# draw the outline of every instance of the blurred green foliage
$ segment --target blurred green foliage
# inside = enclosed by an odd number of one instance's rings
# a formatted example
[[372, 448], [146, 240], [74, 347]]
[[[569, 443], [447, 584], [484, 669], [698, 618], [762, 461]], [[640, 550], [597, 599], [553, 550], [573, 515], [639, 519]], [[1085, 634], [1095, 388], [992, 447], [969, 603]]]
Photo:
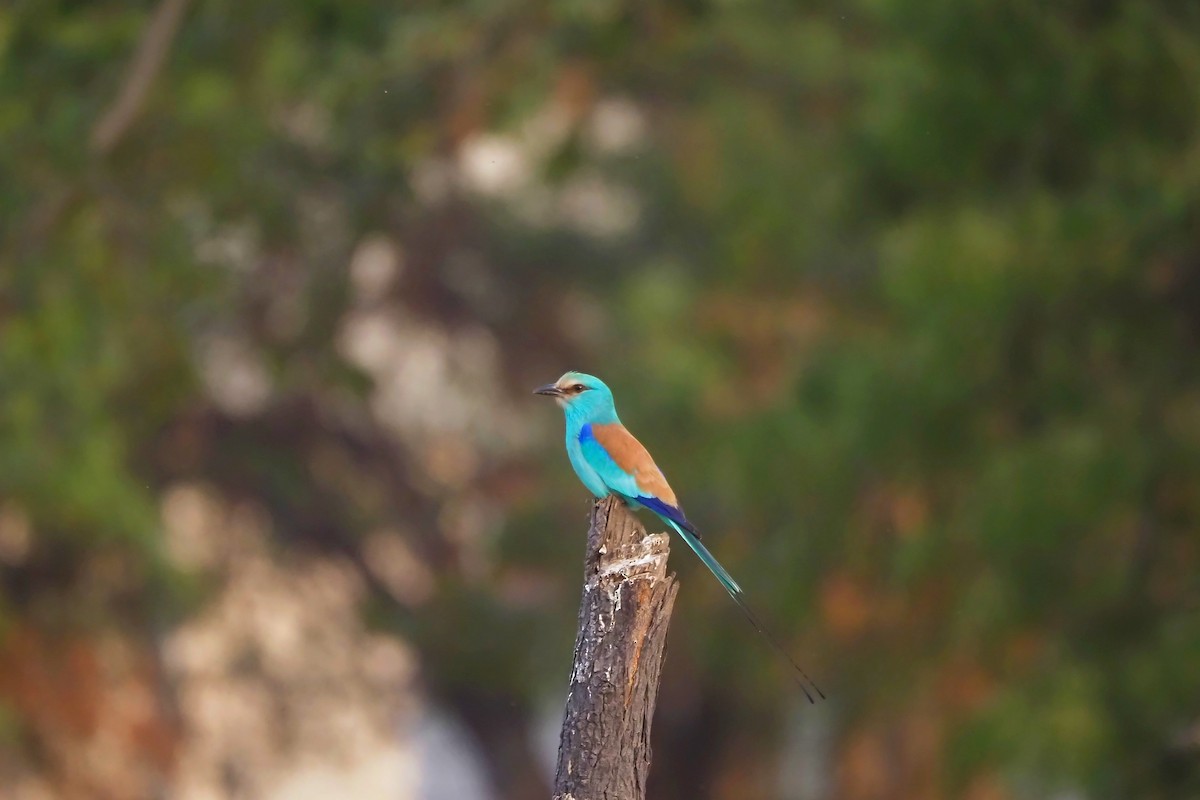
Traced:
[[[584, 501], [557, 448], [557, 414], [525, 404], [525, 389], [572, 366], [600, 374], [614, 387], [625, 422], [646, 441], [722, 559], [788, 633], [836, 699], [838, 796], [999, 796], [1194, 797], [1200, 786], [1200, 126], [1200, 9], [1186, 2], [842, 2], [472, 3], [198, 2], [189, 7], [149, 92], [110, 151], [88, 143], [122, 87], [156, 4], [17, 0], [0, 11], [0, 499], [34, 530], [30, 555], [3, 567], [4, 621], [53, 626], [86, 595], [85, 626], [155, 615], [165, 600], [157, 493], [176, 480], [203, 480], [270, 510], [283, 548], [330, 549], [365, 563], [361, 540], [377, 525], [399, 525], [438, 579], [428, 605], [378, 613], [416, 642], [435, 688], [468, 715], [486, 699], [529, 709], [567, 667]], [[366, 236], [396, 241], [404, 262], [386, 302], [450, 337], [481, 330], [496, 354], [498, 380], [465, 368], [454, 379], [521, 409], [522, 424], [555, 432], [531, 450], [502, 413], [449, 431], [481, 464], [459, 483], [428, 478], [429, 430], [389, 428], [372, 403], [375, 381], [337, 344], [357, 302], [347, 266]], [[715, 754], [770, 750], [785, 684], [693, 564], [676, 556], [686, 580], [667, 667], [684, 676], [665, 688], [656, 763], [663, 796], [704, 797], [721, 762], [688, 764], [696, 736]], [[637, 199], [634, 226], [610, 236], [524, 212], [517, 190], [423, 189], [483, 132], [517, 139], [549, 107], [566, 122], [530, 178], [558, 205], [574, 177], [595, 174]], [[936, 776], [882, 795], [856, 779], [853, 754], [923, 718], [939, 731], [932, 752], [900, 746], [896, 757]], [[251, 350], [271, 388], [265, 404], [235, 414], [214, 398], [203, 355], [222, 336]], [[635, 110], [644, 131], [623, 150], [588, 145], [598, 103], [615, 97]], [[81, 596], [88, 558], [114, 551], [130, 567], [121, 585]], [[476, 540], [464, 541], [459, 520], [484, 507], [492, 514]], [[744, 714], [773, 721], [747, 732]]]

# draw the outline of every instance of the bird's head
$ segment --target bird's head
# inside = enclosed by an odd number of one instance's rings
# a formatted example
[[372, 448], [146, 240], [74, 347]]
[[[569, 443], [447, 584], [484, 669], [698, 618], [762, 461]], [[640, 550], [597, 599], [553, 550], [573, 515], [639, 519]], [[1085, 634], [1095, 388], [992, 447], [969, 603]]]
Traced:
[[612, 393], [605, 383], [598, 378], [587, 374], [572, 371], [566, 373], [555, 382], [535, 389], [533, 393], [554, 398], [557, 404], [565, 410], [568, 415], [585, 417], [589, 418], [607, 415], [615, 416]]

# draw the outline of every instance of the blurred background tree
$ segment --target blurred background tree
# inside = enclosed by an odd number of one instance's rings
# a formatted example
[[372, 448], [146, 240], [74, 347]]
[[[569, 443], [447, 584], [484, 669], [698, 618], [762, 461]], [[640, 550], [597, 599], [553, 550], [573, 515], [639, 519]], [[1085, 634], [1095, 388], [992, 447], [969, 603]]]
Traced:
[[834, 699], [809, 709], [686, 552], [656, 732], [652, 798], [1200, 797], [1200, 8], [1170, 2], [659, 2], [448, 3], [17, 0], [0, 10], [0, 775], [17, 797], [226, 797], [375, 796], [310, 767], [340, 741], [350, 761], [370, 743], [420, 749], [419, 707], [440, 709], [467, 733], [485, 767], [478, 796], [522, 799], [546, 794], [544, 725], [562, 710], [588, 501], [561, 456], [559, 416], [526, 393], [570, 367], [599, 373], [615, 388], [623, 417], [657, 455], [699, 526]]

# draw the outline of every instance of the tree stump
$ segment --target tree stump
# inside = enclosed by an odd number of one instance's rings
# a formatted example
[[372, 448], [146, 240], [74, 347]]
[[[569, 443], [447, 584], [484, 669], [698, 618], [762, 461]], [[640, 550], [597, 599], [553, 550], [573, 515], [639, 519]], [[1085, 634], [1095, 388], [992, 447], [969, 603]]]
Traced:
[[597, 502], [592, 510], [585, 560], [584, 584], [570, 685], [560, 742], [553, 800], [643, 800], [651, 758], [650, 734], [671, 611], [679, 587], [676, 577], [665, 574], [670, 547], [668, 534], [649, 534], [619, 498], [609, 497]]

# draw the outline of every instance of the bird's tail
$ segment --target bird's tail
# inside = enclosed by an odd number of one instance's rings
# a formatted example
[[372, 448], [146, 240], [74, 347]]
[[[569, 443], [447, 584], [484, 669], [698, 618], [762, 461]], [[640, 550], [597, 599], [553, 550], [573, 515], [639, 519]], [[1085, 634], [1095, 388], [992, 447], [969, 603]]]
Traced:
[[768, 642], [777, 653], [788, 662], [795, 671], [797, 681], [805, 695], [811, 703], [815, 701], [809, 687], [822, 699], [826, 697], [817, 685], [791, 657], [776, 639], [760, 622], [745, 600], [743, 590], [697, 537], [668, 518], [662, 519], [674, 529], [722, 585], [747, 618], [751, 624]]

